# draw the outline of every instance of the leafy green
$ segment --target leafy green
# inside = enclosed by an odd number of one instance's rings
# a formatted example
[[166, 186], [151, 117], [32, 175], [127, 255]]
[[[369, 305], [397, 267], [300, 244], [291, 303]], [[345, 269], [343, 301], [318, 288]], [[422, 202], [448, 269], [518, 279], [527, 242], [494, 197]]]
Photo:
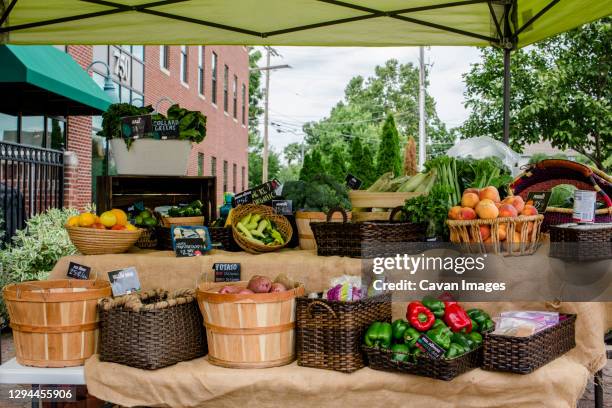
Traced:
[[432, 188], [428, 195], [422, 195], [406, 200], [404, 208], [408, 212], [410, 222], [417, 223], [429, 223], [432, 225], [436, 235], [440, 236], [444, 236], [448, 235], [448, 229], [446, 223], [448, 212], [450, 208], [448, 195], [451, 194], [451, 187], [443, 184], [435, 184]]
[[574, 192], [577, 188], [573, 185], [565, 184], [561, 184], [556, 186], [551, 189], [551, 195], [548, 204], [549, 207], [564, 208], [573, 208], [573, 200]]
[[335, 207], [341, 207], [347, 210], [351, 208], [347, 190], [345, 186], [335, 181], [330, 175], [319, 174], [314, 176], [310, 182], [300, 180], [286, 182], [283, 186], [282, 194], [285, 199], [291, 200], [294, 210], [315, 211], [319, 211], [326, 212]]
[[191, 111], [181, 107], [177, 104], [173, 104], [167, 111], [167, 119], [172, 120], [179, 120], [179, 140], [188, 140], [195, 143], [199, 143], [203, 141], [206, 136], [206, 125], [207, 119], [200, 111]]
[[457, 171], [456, 159], [443, 155], [431, 159], [425, 163], [425, 168], [429, 171], [434, 170], [437, 175], [436, 184], [444, 186], [448, 191], [448, 195], [447, 200], [450, 207], [459, 203], [461, 199], [462, 190], [459, 183]]
[[[152, 112], [153, 110], [152, 106], [139, 107], [126, 103], [117, 103], [109, 106], [109, 107], [102, 115], [102, 128], [96, 135], [104, 137], [108, 140], [122, 138], [121, 118], [131, 116], [135, 116], [146, 115]], [[128, 138], [126, 142], [128, 149], [131, 145], [132, 140]]]
[[507, 185], [511, 183], [513, 179], [510, 170], [502, 162], [498, 157], [488, 157], [483, 159], [466, 158], [457, 160], [457, 169], [459, 178], [464, 190], [468, 188], [482, 188], [488, 186], [494, 186], [503, 191]]

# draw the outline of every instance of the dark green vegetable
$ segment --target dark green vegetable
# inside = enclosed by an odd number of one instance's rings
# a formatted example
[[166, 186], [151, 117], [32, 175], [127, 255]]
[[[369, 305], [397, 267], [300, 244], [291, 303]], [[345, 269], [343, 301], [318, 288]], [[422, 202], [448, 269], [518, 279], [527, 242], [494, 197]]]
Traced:
[[411, 355], [410, 351], [410, 347], [405, 344], [394, 344], [391, 348], [392, 353], [393, 351], [392, 360], [401, 362], [408, 361]]
[[445, 354], [446, 359], [451, 359], [460, 356], [468, 351], [462, 346], [456, 343], [451, 343], [448, 349]]
[[429, 194], [415, 197], [407, 200], [404, 207], [409, 215], [409, 220], [414, 223], [418, 223], [431, 222], [433, 226], [436, 235], [448, 235], [448, 229], [446, 221], [450, 207], [449, 204], [449, 189], [442, 184], [435, 184], [432, 188]]
[[444, 316], [444, 311], [445, 307], [444, 302], [431, 296], [425, 296], [422, 300], [423, 305], [430, 309], [436, 318], [440, 318]]
[[395, 340], [399, 340], [403, 339], [405, 330], [410, 327], [408, 323], [405, 321], [401, 319], [396, 319], [398, 320], [393, 321], [392, 325], [393, 337]]
[[331, 177], [327, 175], [320, 174], [313, 177], [311, 182], [300, 181], [289, 181], [283, 184], [282, 197], [288, 200], [292, 200], [293, 210], [318, 211], [326, 212], [335, 207], [341, 207], [347, 210], [351, 209], [351, 204], [348, 198], [348, 191], [346, 186], [340, 184]]
[[390, 323], [384, 322], [375, 322], [370, 325], [365, 334], [364, 338], [364, 342], [366, 346], [370, 347], [374, 347], [389, 348], [392, 342], [392, 327]]
[[419, 331], [412, 327], [408, 327], [404, 332], [403, 335], [403, 339], [404, 343], [410, 347], [414, 347], [416, 344], [418, 339], [420, 338], [421, 334]]
[[502, 163], [501, 159], [494, 157], [486, 157], [488, 158], [478, 159], [469, 158], [457, 160], [457, 170], [460, 181], [464, 189], [471, 188], [482, 188], [488, 186], [494, 186], [503, 191], [506, 186], [512, 182], [512, 176], [509, 168]]

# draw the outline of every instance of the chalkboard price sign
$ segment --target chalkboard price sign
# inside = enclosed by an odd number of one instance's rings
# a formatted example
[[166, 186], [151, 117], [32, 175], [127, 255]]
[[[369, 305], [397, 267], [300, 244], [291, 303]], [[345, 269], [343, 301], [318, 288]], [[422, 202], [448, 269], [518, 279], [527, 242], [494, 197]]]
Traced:
[[241, 280], [241, 267], [240, 263], [213, 263], [214, 277], [214, 282], [237, 282]]
[[234, 206], [252, 203], [255, 204], [263, 204], [272, 200], [278, 196], [277, 191], [281, 184], [277, 179], [274, 179], [265, 183], [248, 190], [242, 192], [235, 195], [233, 202]]
[[179, 120], [172, 120], [162, 119], [160, 120], [152, 120], [151, 126], [151, 130], [155, 139], [160, 139], [164, 140], [169, 139], [177, 139], [179, 136]]
[[272, 207], [278, 215], [292, 215], [293, 213], [292, 204], [292, 200], [273, 200], [272, 203]]
[[349, 173], [346, 177], [346, 184], [348, 188], [353, 190], [357, 190], [361, 187], [362, 183], [362, 181], [356, 177]]
[[81, 265], [70, 261], [68, 269], [67, 276], [71, 278], [85, 280], [89, 279], [91, 268], [87, 266]]
[[120, 296], [140, 291], [141, 286], [135, 266], [122, 269], [108, 272], [109, 280], [111, 284], [112, 292], [114, 297]]
[[542, 214], [545, 212], [552, 193], [549, 191], [545, 192], [529, 192], [526, 203], [533, 205], [537, 209], [538, 213]]
[[172, 234], [173, 246], [177, 257], [184, 257], [201, 256], [211, 249], [212, 245], [207, 228], [203, 226], [173, 226], [171, 232]]
[[130, 138], [135, 139], [143, 138], [150, 131], [151, 125], [151, 115], [142, 115], [140, 116], [135, 116], [125, 117], [121, 118], [121, 127], [122, 135], [125, 140]]

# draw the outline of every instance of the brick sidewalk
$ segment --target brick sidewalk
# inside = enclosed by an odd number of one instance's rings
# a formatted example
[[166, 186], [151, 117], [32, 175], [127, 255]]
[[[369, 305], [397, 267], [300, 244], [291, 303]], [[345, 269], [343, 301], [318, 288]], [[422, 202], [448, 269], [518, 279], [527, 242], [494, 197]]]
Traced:
[[[604, 408], [612, 408], [612, 360], [608, 360], [608, 364], [604, 369]], [[7, 400], [8, 390], [19, 388], [29, 388], [28, 386], [20, 385], [0, 385], [0, 408], [27, 407], [31, 406], [30, 402], [20, 403], [15, 403]], [[7, 333], [2, 334], [2, 360], [6, 361], [15, 355], [12, 338], [12, 334]], [[594, 389], [592, 380], [590, 380], [583, 396], [578, 402], [577, 408], [590, 408], [594, 407]], [[607, 347], [612, 349], [612, 346]]]

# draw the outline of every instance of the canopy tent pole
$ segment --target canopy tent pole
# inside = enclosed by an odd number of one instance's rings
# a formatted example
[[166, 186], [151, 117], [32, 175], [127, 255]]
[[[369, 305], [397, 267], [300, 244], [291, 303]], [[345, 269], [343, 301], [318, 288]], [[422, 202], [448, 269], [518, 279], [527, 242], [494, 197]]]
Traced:
[[505, 2], [504, 8], [503, 23], [504, 23], [503, 30], [504, 37], [502, 41], [502, 45], [504, 49], [504, 62], [503, 85], [503, 142], [507, 145], [509, 145], [510, 130], [510, 116], [511, 70], [511, 53], [515, 46], [515, 42], [511, 27], [511, 14], [515, 9], [515, 0]]
[[423, 170], [426, 159], [426, 135], [425, 102], [425, 74], [424, 51], [424, 47], [420, 45], [419, 50], [419, 135], [418, 162], [419, 170]]

